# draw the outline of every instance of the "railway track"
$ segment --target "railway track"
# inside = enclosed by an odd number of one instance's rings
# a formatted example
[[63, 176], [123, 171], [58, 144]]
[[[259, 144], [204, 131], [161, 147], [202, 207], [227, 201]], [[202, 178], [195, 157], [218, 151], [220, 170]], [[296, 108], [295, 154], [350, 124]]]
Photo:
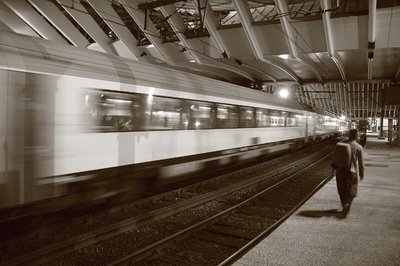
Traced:
[[[135, 204], [112, 209], [99, 216], [87, 216], [81, 217], [84, 221], [75, 220], [68, 226], [57, 226], [40, 231], [35, 231], [24, 238], [12, 240], [1, 246], [0, 263], [7, 265], [30, 264], [86, 264], [113, 265], [130, 263], [146, 264], [165, 264], [184, 261], [192, 263], [191, 258], [179, 258], [173, 251], [183, 254], [196, 254], [202, 250], [195, 245], [182, 245], [197, 247], [194, 251], [179, 251], [180, 242], [190, 241], [214, 244], [226, 251], [218, 259], [208, 260], [213, 266], [231, 257], [235, 258], [234, 253], [243, 250], [261, 236], [271, 222], [274, 228], [300, 205], [307, 196], [295, 197], [293, 204], [289, 204], [286, 198], [276, 202], [279, 197], [270, 195], [296, 195], [300, 193], [292, 193], [286, 184], [292, 183], [294, 187], [304, 187], [303, 183], [293, 183], [297, 176], [302, 175], [308, 170], [315, 173], [315, 168], [305, 168], [322, 156], [329, 156], [332, 147], [321, 148], [318, 154], [312, 153], [295, 162], [289, 155], [284, 159], [251, 167], [221, 176], [217, 178], [160, 195]], [[265, 218], [255, 216], [255, 222], [250, 222], [251, 213], [257, 213], [259, 208], [263, 213], [275, 214]], [[235, 219], [248, 221], [247, 225], [240, 227], [234, 225]], [[254, 227], [253, 223], [261, 225], [262, 220], [269, 221], [262, 228]], [[312, 181], [312, 190], [307, 193], [308, 197], [317, 186]], [[318, 180], [319, 186], [324, 181]], [[298, 178], [303, 181], [309, 178]], [[207, 263], [207, 259], [199, 264]], [[202, 254], [208, 254], [205, 250]], [[254, 194], [258, 195], [255, 199]]]
[[213, 265], [228, 265], [232, 263], [276, 228], [292, 214], [330, 179], [329, 175], [316, 176], [310, 172], [316, 170], [316, 166], [326, 161], [328, 155], [299, 171], [284, 178], [279, 182], [236, 204], [212, 216], [185, 229], [144, 248], [136, 251], [107, 265], [135, 264], [142, 265], [161, 265], [165, 264], [180, 265], [184, 264]]

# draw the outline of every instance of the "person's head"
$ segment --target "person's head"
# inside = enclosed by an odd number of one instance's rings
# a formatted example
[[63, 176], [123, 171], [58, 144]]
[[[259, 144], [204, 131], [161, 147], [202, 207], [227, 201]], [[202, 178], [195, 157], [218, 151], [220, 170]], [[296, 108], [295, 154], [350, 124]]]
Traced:
[[357, 129], [351, 129], [349, 132], [348, 136], [349, 140], [356, 140], [358, 136], [358, 132]]

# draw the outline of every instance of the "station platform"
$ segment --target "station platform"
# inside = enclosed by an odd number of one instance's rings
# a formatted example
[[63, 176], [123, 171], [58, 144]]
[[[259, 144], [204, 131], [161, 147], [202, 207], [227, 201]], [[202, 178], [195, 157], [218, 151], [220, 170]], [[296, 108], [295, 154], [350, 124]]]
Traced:
[[390, 145], [387, 140], [379, 140], [373, 136], [369, 136], [364, 151], [365, 176], [363, 181], [359, 181], [358, 194], [354, 200], [349, 214], [345, 218], [340, 214], [341, 206], [336, 187], [336, 179], [334, 178], [329, 182], [277, 229], [233, 265], [239, 266], [246, 265], [400, 265], [400, 146]]

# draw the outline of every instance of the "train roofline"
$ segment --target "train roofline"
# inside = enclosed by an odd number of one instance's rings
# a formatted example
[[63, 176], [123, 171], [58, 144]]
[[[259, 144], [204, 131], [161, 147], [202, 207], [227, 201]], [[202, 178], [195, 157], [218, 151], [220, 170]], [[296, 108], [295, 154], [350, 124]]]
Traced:
[[[122, 83], [141, 85], [150, 87], [159, 85], [167, 89], [185, 91], [200, 95], [204, 94], [204, 91], [195, 91], [199, 87], [210, 87], [207, 93], [221, 97], [256, 102], [263, 105], [268, 105], [276, 109], [299, 112], [311, 112], [299, 103], [285, 100], [278, 96], [218, 80], [174, 69], [164, 65], [159, 65], [127, 59], [112, 55], [59, 43], [5, 31], [0, 31], [0, 68], [9, 70], [51, 75], [58, 75], [97, 79]], [[155, 75], [159, 79], [154, 81]]]

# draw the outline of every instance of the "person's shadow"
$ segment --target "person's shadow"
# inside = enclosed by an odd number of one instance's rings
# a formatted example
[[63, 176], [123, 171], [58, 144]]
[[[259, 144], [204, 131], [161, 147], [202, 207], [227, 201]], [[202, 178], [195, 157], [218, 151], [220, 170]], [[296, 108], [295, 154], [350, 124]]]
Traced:
[[327, 217], [333, 217], [337, 218], [342, 219], [346, 218], [346, 216], [341, 210], [335, 209], [330, 209], [328, 210], [305, 210], [298, 213], [297, 215], [314, 218]]

